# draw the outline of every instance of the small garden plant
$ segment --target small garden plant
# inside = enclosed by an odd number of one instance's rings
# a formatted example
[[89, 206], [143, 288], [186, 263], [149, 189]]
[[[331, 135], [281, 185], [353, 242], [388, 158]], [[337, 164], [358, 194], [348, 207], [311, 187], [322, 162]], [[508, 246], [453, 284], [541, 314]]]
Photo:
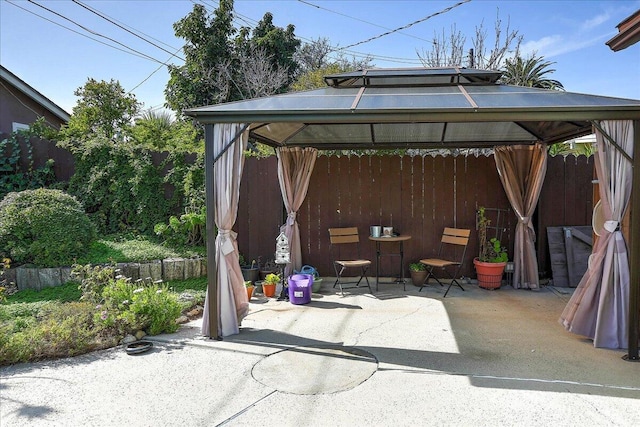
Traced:
[[478, 210], [477, 225], [478, 229], [479, 249], [479, 254], [478, 259], [482, 262], [497, 263], [508, 262], [507, 248], [503, 247], [500, 241], [496, 237], [487, 240], [487, 228], [490, 224], [491, 221], [485, 216], [485, 207], [480, 207]]
[[413, 271], [426, 271], [426, 266], [423, 264], [419, 262], [415, 263], [411, 263], [409, 266], [410, 270]]
[[280, 283], [281, 279], [281, 278], [278, 274], [272, 273], [271, 273], [267, 275], [264, 280], [264, 284], [276, 284]]

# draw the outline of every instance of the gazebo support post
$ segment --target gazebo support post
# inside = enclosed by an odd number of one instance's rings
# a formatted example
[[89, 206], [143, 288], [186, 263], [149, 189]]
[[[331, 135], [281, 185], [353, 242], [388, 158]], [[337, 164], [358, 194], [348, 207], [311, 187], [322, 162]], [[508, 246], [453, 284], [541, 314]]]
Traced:
[[638, 344], [639, 340], [640, 318], [640, 120], [633, 121], [634, 134], [633, 171], [631, 209], [630, 276], [628, 334], [628, 353], [624, 358], [630, 361], [640, 361]]
[[214, 125], [208, 123], [205, 127], [205, 178], [206, 200], [206, 238], [207, 260], [207, 282], [209, 325], [210, 339], [222, 340], [218, 334], [219, 326], [218, 290], [216, 257], [215, 210], [214, 160]]

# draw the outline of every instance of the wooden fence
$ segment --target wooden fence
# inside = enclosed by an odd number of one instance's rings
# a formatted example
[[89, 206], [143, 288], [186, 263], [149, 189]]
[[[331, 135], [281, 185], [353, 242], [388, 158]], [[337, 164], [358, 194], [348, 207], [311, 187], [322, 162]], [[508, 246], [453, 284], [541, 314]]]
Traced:
[[[333, 275], [329, 251], [328, 227], [357, 226], [361, 235], [362, 257], [375, 259], [375, 245], [367, 239], [370, 225], [393, 226], [395, 230], [413, 236], [404, 246], [405, 264], [435, 254], [444, 226], [475, 229], [475, 212], [478, 206], [502, 209], [511, 209], [496, 171], [493, 157], [480, 156], [434, 157], [365, 156], [337, 157], [319, 156], [311, 180], [307, 197], [298, 214], [304, 263], [314, 265], [322, 275]], [[591, 220], [593, 161], [587, 157], [549, 157], [548, 170], [538, 208], [534, 216], [540, 272], [544, 275], [551, 276], [546, 235], [546, 227], [568, 225], [589, 225]], [[264, 259], [272, 258], [279, 229], [285, 218], [277, 177], [276, 158], [262, 159], [248, 158], [245, 164], [236, 229], [240, 251], [250, 260], [260, 256]], [[478, 250], [477, 240], [473, 231], [462, 274], [468, 277], [475, 277], [472, 261]], [[513, 255], [513, 232], [517, 221], [511, 211], [504, 225], [502, 240]], [[398, 258], [382, 258], [382, 273], [398, 274]]]

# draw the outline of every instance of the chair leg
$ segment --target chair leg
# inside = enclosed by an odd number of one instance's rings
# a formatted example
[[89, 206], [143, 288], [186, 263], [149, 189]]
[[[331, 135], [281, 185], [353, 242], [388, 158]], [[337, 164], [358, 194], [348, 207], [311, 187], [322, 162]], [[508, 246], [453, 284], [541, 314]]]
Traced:
[[426, 287], [430, 278], [432, 277], [442, 286], [443, 286], [441, 282], [438, 279], [433, 273], [433, 267], [430, 267], [430, 270], [429, 268], [427, 276], [425, 279], [423, 283], [420, 287], [419, 292], [425, 287]]
[[[362, 271], [360, 276], [357, 282], [348, 282], [349, 285], [353, 284], [355, 285], [350, 287], [345, 289], [354, 288], [359, 286], [363, 278], [365, 279], [368, 288], [371, 294], [374, 294], [372, 289], [368, 278], [367, 273], [369, 267], [361, 267]], [[335, 288], [337, 284], [339, 286], [341, 295], [344, 296], [344, 288], [342, 286], [342, 275], [346, 267], [343, 267], [338, 271], [337, 267], [334, 264], [334, 269], [336, 273], [336, 280], [333, 286]]]
[[454, 276], [450, 273], [445, 269], [444, 269], [447, 273], [451, 279], [451, 281], [443, 297], [444, 298], [445, 298], [449, 290], [454, 283], [463, 291], [465, 291], [465, 290], [461, 285], [456, 278], [457, 275], [460, 269], [458, 268], [454, 274]]

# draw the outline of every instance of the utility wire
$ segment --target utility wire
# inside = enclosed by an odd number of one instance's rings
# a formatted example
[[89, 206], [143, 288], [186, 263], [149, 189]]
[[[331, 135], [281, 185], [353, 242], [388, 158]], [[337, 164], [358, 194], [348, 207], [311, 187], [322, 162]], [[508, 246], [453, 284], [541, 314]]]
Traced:
[[88, 32], [97, 36], [104, 38], [124, 47], [152, 61], [162, 64], [164, 64], [164, 62], [150, 56], [128, 46], [114, 39], [99, 33], [88, 28], [68, 18], [63, 15], [35, 2], [34, 0], [26, 0], [29, 2], [57, 16], [74, 24]]
[[[332, 46], [332, 52], [343, 51], [343, 53], [351, 55], [355, 57], [377, 59], [382, 61], [412, 64], [419, 64], [422, 62], [418, 59], [392, 57], [354, 51], [344, 50], [347, 48], [340, 48], [336, 46]], [[252, 30], [257, 25], [258, 21], [238, 13], [234, 11], [234, 20], [239, 20], [245, 22]], [[195, 0], [190, 1], [194, 4], [201, 4], [204, 6], [214, 9], [217, 6], [208, 4], [206, 0], [195, 1]], [[313, 40], [303, 37], [298, 37], [303, 41], [309, 43], [313, 43]]]
[[[156, 73], [165, 66], [167, 66], [168, 61], [173, 57], [176, 55], [174, 54], [173, 53], [171, 57], [167, 59], [167, 63], [162, 64], [159, 66], [144, 79], [139, 83], [127, 92], [131, 93], [147, 81]], [[181, 48], [180, 48], [175, 52], [177, 53]]]
[[370, 38], [356, 43], [351, 44], [339, 49], [342, 50], [357, 46], [386, 36], [410, 27], [417, 24], [425, 21], [431, 18], [444, 13], [448, 12], [453, 9], [463, 4], [470, 2], [472, 0], [464, 0], [433, 14], [418, 20], [406, 25], [384, 33]]
[[[393, 31], [391, 28], [388, 28], [378, 24], [374, 23], [355, 17], [332, 10], [325, 8], [307, 1], [303, 0], [296, 0], [299, 2], [308, 6], [322, 10], [341, 16], [370, 25], [386, 30]], [[402, 32], [398, 32], [405, 36], [417, 39], [425, 42], [432, 43], [432, 41], [410, 34]]]
[[3, 0], [10, 4], [14, 6], [38, 17], [44, 20], [61, 27], [67, 30], [84, 37], [104, 45], [128, 54], [145, 59], [147, 59], [142, 56], [127, 50], [125, 50], [102, 41], [68, 27], [45, 17], [39, 14], [25, 8], [16, 4], [10, 0]]
[[180, 49], [173, 53], [170, 51], [147, 39], [137, 34], [121, 25], [110, 18], [101, 12], [88, 6], [84, 4], [78, 0], [72, 0], [72, 2], [80, 6], [107, 21], [140, 39], [163, 51], [173, 56], [167, 60], [167, 61], [174, 57], [183, 61], [185, 61], [185, 59], [178, 56], [176, 54]]

